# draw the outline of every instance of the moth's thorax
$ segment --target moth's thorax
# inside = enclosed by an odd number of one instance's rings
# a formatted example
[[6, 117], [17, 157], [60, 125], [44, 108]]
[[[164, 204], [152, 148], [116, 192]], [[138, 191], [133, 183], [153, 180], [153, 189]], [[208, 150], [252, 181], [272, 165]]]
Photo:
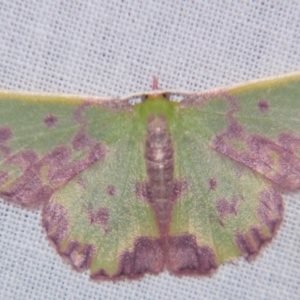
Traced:
[[148, 123], [148, 131], [146, 139], [145, 148], [146, 167], [154, 203], [153, 203], [159, 222], [162, 235], [166, 235], [168, 230], [170, 216], [172, 204], [171, 203], [171, 198], [173, 187], [173, 173], [174, 167], [173, 148], [170, 134], [168, 129], [166, 119], [162, 116], [150, 116]]

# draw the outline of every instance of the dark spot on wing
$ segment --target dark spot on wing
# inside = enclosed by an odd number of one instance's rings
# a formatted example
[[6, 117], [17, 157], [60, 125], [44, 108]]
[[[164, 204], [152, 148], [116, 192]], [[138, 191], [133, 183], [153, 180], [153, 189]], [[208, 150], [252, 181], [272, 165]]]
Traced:
[[[292, 190], [300, 187], [300, 160], [288, 151], [287, 151], [282, 147], [271, 140], [261, 136], [251, 135], [247, 140], [247, 144], [250, 151], [249, 155], [243, 155], [242, 159], [252, 168], [262, 173], [267, 177], [283, 188]], [[275, 156], [277, 159], [272, 158]]]
[[42, 223], [47, 233], [48, 237], [54, 244], [58, 253], [69, 261], [74, 269], [78, 271], [87, 269], [91, 266], [92, 257], [94, 253], [94, 248], [90, 245], [85, 244], [81, 244], [75, 241], [69, 241], [66, 247], [61, 245], [62, 243], [68, 235], [70, 228], [67, 211], [64, 206], [53, 202], [49, 202], [49, 203], [45, 205], [42, 215]]
[[223, 134], [224, 137], [231, 140], [236, 139], [234, 140], [242, 139], [245, 133], [244, 132], [242, 125], [237, 122], [238, 121], [233, 120], [232, 121], [227, 128]]
[[77, 271], [82, 271], [90, 268], [95, 250], [93, 246], [89, 244], [82, 244], [76, 241], [70, 241], [68, 244], [67, 249], [64, 251], [59, 252], [60, 254], [70, 262], [73, 268]]
[[12, 130], [11, 132], [10, 128], [6, 127], [0, 127], [0, 144], [3, 144], [10, 140], [12, 137]]
[[178, 200], [183, 194], [187, 192], [188, 188], [188, 184], [186, 180], [173, 180], [172, 185], [173, 183], [173, 190], [172, 188], [171, 199], [169, 199], [173, 202]]
[[113, 196], [117, 195], [117, 190], [115, 186], [113, 185], [108, 185], [106, 189], [107, 194], [111, 196]]
[[217, 187], [217, 180], [214, 178], [210, 178], [208, 181], [209, 190], [215, 190]]
[[247, 260], [251, 260], [256, 257], [259, 253], [262, 247], [269, 243], [275, 235], [282, 221], [283, 217], [283, 201], [282, 197], [278, 191], [273, 188], [268, 189], [263, 191], [259, 194], [259, 204], [257, 208], [257, 215], [260, 222], [267, 227], [268, 231], [262, 229], [257, 226], [252, 226], [248, 231], [244, 232], [237, 232], [235, 235], [235, 241], [241, 253]]
[[[300, 148], [300, 137], [282, 132], [278, 137], [278, 141], [274, 141], [262, 135], [256, 134], [248, 134], [246, 130], [235, 118], [235, 113], [239, 111], [238, 101], [233, 97], [224, 93], [224, 100], [229, 103], [229, 108], [226, 114], [228, 125], [223, 131], [216, 135], [211, 144], [212, 148], [234, 160], [239, 162], [263, 175], [284, 189], [291, 190], [295, 190], [300, 188], [300, 161], [298, 157]], [[268, 110], [269, 106], [266, 100], [261, 100], [257, 103], [263, 113]]]
[[36, 170], [28, 168], [21, 177], [20, 177], [14, 182], [5, 190], [0, 191], [0, 196], [6, 200], [23, 206], [31, 207], [35, 207], [39, 205], [43, 202], [45, 202], [49, 200], [54, 191], [54, 189], [48, 186], [43, 184]]
[[170, 272], [176, 275], [209, 275], [218, 267], [215, 253], [210, 247], [203, 245], [204, 246], [199, 246], [196, 241], [196, 238], [191, 235], [186, 234], [176, 237], [170, 237], [168, 241], [168, 249], [167, 256], [168, 254], [167, 266]]
[[61, 146], [56, 148], [49, 153], [44, 156], [37, 164], [39, 168], [41, 168], [47, 166], [49, 167], [47, 177], [49, 181], [50, 181], [57, 176], [58, 172], [64, 168], [67, 164], [71, 157], [71, 152], [69, 148], [65, 146]]
[[137, 182], [136, 185], [136, 194], [137, 198], [146, 200], [147, 201], [150, 203], [154, 202], [153, 201], [153, 194], [150, 183], [148, 182]]
[[286, 133], [281, 133], [278, 138], [278, 141], [281, 146], [286, 150], [295, 155], [299, 157], [300, 145], [300, 136], [296, 136], [292, 134]]
[[50, 114], [44, 117], [44, 124], [49, 128], [54, 128], [56, 125], [58, 121], [57, 117], [51, 114]]
[[73, 139], [72, 144], [74, 149], [78, 151], [81, 151], [91, 146], [96, 144], [96, 141], [93, 139], [87, 136], [84, 130], [82, 128], [75, 136]]
[[216, 137], [213, 142], [212, 147], [219, 152], [237, 161], [262, 174], [274, 182], [282, 188], [289, 190], [294, 190], [300, 188], [300, 160], [289, 151], [282, 146], [267, 138], [259, 135], [250, 135], [240, 140], [244, 144], [245, 150], [240, 150], [236, 148], [231, 144], [230, 140], [226, 138], [224, 134], [216, 135]]
[[263, 232], [259, 229], [255, 227], [251, 227], [247, 232], [248, 233], [237, 233], [235, 236], [235, 242], [243, 257], [249, 261], [253, 260], [259, 253], [262, 247], [271, 241], [271, 237], [263, 234]]
[[4, 164], [11, 164], [19, 166], [23, 173], [19, 178], [18, 178], [4, 190], [1, 191], [0, 194], [5, 200], [10, 201], [23, 206], [37, 206], [42, 203], [48, 201], [55, 190], [61, 185], [69, 181], [85, 169], [104, 157], [106, 153], [106, 148], [101, 144], [97, 143], [90, 148], [84, 157], [76, 161], [71, 161], [71, 152], [69, 148], [65, 146], [61, 146], [54, 149], [43, 157], [44, 158], [39, 159], [36, 153], [32, 150], [25, 150], [7, 158]]
[[83, 159], [72, 162], [66, 163], [57, 168], [56, 165], [52, 166], [56, 169], [56, 171], [49, 179], [51, 184], [55, 186], [69, 181], [73, 178], [78, 174], [95, 163], [96, 162], [104, 157], [106, 153], [106, 148], [101, 144], [96, 144], [95, 146], [91, 148], [87, 154]]
[[94, 208], [90, 207], [88, 209], [88, 219], [91, 225], [100, 225], [103, 230], [106, 231], [109, 218], [109, 209], [104, 207], [101, 207], [97, 209], [92, 209]]
[[232, 199], [234, 200], [229, 201], [223, 198], [216, 201], [216, 207], [219, 215], [222, 221], [228, 216], [231, 215], [237, 215], [237, 211], [238, 205], [237, 206], [238, 201], [237, 198]]
[[67, 211], [64, 206], [61, 205], [56, 203], [50, 202], [43, 207], [42, 218], [42, 224], [46, 231], [50, 240], [54, 243], [56, 247], [58, 247], [61, 241], [67, 236], [70, 229], [69, 226], [68, 216]]
[[23, 172], [23, 174], [5, 190], [1, 191], [0, 194], [7, 200], [19, 204], [23, 206], [36, 206], [40, 204], [40, 203], [49, 199], [53, 191], [50, 187], [43, 185], [37, 170], [34, 168], [34, 164], [37, 160], [37, 156], [35, 152], [31, 150], [26, 150], [16, 154], [6, 160], [5, 163], [6, 164], [16, 165], [20, 167]]
[[101, 270], [91, 275], [91, 278], [96, 279], [111, 279], [115, 280], [119, 279], [126, 278], [136, 279], [141, 277], [147, 273], [156, 274], [162, 271], [164, 264], [164, 258], [163, 254], [161, 241], [158, 239], [153, 239], [145, 237], [140, 237], [135, 241], [133, 251], [128, 251], [122, 254], [119, 261], [119, 269], [116, 274], [111, 277], [107, 277], [105, 271]]
[[[90, 275], [90, 278], [96, 280], [101, 280], [105, 281], [113, 279], [114, 281], [115, 279], [116, 278], [111, 278], [107, 273], [105, 270], [101, 269], [100, 270]], [[123, 279], [122, 277], [121, 279]]]
[[270, 189], [262, 191], [259, 196], [259, 205], [257, 211], [258, 216], [260, 221], [267, 226], [271, 234], [275, 234], [280, 225], [282, 221], [284, 208], [283, 205], [283, 200], [281, 194], [271, 187]]
[[87, 102], [79, 106], [75, 109], [73, 114], [75, 121], [82, 125], [86, 124], [86, 120], [84, 120], [83, 115], [84, 111], [91, 105]]
[[36, 162], [38, 161], [38, 157], [36, 153], [32, 150], [24, 150], [8, 158], [5, 162], [5, 164], [15, 165], [19, 166], [22, 170], [24, 172], [31, 166]]
[[258, 104], [258, 108], [261, 113], [265, 113], [269, 111], [269, 105], [267, 101], [263, 99], [259, 101]]

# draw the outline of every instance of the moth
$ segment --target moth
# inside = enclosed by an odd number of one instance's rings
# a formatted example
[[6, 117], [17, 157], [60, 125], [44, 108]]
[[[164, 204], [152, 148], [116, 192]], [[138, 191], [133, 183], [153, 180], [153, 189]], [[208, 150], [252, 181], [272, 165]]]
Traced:
[[137, 279], [147, 273], [157, 274], [165, 269], [176, 275], [210, 275], [222, 264], [242, 256], [249, 261], [256, 257], [264, 246], [273, 239], [282, 221], [284, 210], [281, 191], [297, 191], [300, 187], [300, 72], [200, 93], [184, 94], [181, 101], [170, 101], [170, 91], [161, 92], [156, 90], [146, 94], [134, 95], [143, 99], [138, 103], [133, 103], [129, 97], [122, 99], [105, 99], [94, 97], [63, 96], [0, 92], [0, 198], [24, 208], [42, 208], [42, 223], [49, 239], [61, 256], [68, 261], [75, 270], [89, 270], [91, 278], [116, 280], [123, 278]]

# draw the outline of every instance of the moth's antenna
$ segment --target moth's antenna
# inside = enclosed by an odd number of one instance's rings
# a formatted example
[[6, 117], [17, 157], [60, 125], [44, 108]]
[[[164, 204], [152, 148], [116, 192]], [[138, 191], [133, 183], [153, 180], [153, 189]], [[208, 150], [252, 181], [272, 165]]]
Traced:
[[158, 83], [158, 78], [155, 76], [153, 76], [153, 80], [152, 87], [153, 90], [159, 90]]

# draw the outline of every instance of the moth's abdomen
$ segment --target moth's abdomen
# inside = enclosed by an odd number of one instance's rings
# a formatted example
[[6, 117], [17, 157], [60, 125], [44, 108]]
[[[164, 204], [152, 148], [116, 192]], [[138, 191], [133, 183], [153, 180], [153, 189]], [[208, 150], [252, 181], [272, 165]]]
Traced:
[[171, 202], [171, 198], [173, 187], [173, 181], [174, 159], [172, 143], [165, 118], [161, 116], [153, 116], [149, 118], [148, 125], [148, 133], [146, 138], [145, 149], [146, 166], [153, 200], [153, 205], [158, 219], [161, 235], [166, 236], [168, 232], [168, 228], [169, 224], [172, 205]]
[[147, 171], [151, 186], [153, 195], [155, 200], [164, 199], [168, 198], [170, 194], [171, 190], [171, 186], [173, 178], [174, 163], [173, 154], [173, 149], [170, 135], [166, 124], [166, 120], [162, 117], [158, 116], [159, 117], [151, 117], [148, 124], [148, 132], [146, 140], [146, 147], [145, 152]]

